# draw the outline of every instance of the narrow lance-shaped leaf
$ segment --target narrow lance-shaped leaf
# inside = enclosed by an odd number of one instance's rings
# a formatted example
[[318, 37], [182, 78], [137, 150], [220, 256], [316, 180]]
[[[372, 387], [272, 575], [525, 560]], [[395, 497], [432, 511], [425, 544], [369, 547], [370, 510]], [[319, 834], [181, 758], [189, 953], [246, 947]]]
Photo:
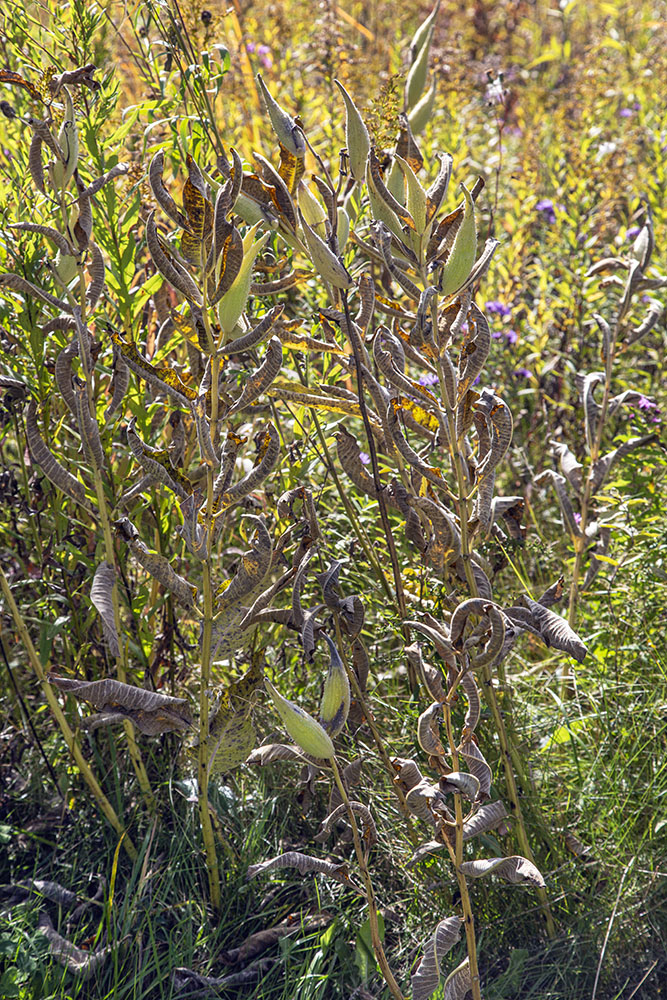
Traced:
[[116, 331], [111, 331], [110, 335], [113, 343], [120, 353], [124, 361], [133, 372], [142, 378], [158, 392], [165, 393], [186, 409], [190, 410], [190, 404], [196, 400], [198, 393], [183, 382], [177, 372], [164, 365], [155, 366], [141, 356], [134, 343], [124, 341]]
[[179, 603], [188, 608], [194, 607], [197, 588], [175, 572], [167, 558], [155, 552], [150, 551], [139, 537], [136, 529], [127, 518], [122, 518], [117, 525], [135, 557], [142, 567], [172, 593]]
[[249, 867], [246, 878], [251, 879], [266, 872], [286, 868], [297, 868], [302, 875], [313, 873], [323, 874], [345, 884], [349, 884], [350, 880], [347, 871], [347, 864], [338, 864], [338, 865], [297, 852], [289, 852]]
[[31, 399], [26, 416], [26, 429], [27, 441], [31, 456], [40, 467], [48, 479], [59, 489], [87, 509], [89, 510], [84, 486], [62, 466], [57, 461], [42, 439], [37, 428], [36, 415], [36, 403]]
[[259, 487], [273, 469], [280, 454], [280, 439], [278, 433], [273, 424], [269, 423], [266, 430], [260, 438], [260, 455], [258, 463], [245, 477], [233, 486], [227, 489], [217, 497], [214, 507], [215, 512], [222, 510], [246, 496], [253, 490]]
[[269, 342], [264, 360], [260, 367], [245, 382], [241, 395], [229, 410], [226, 416], [230, 416], [247, 406], [260, 397], [272, 383], [279, 373], [282, 365], [282, 343], [277, 337], [272, 337]]
[[477, 793], [470, 801], [482, 801], [489, 798], [492, 780], [492, 773], [491, 769], [472, 735], [461, 743], [459, 751], [464, 763], [470, 771], [470, 777], [474, 778], [477, 785]]
[[187, 220], [165, 188], [163, 180], [164, 158], [164, 152], [161, 148], [154, 156], [149, 167], [149, 182], [155, 199], [166, 214], [181, 228], [187, 229], [188, 225]]
[[91, 978], [107, 961], [113, 950], [110, 945], [91, 952], [78, 947], [58, 933], [53, 926], [49, 915], [45, 912], [41, 912], [39, 920], [39, 928], [46, 938], [49, 944], [49, 951], [58, 963], [66, 968], [74, 975], [85, 981]]
[[134, 456], [137, 461], [149, 476], [153, 484], [164, 484], [183, 500], [187, 499], [192, 491], [192, 486], [181, 473], [171, 467], [167, 452], [153, 449], [140, 439], [135, 430], [136, 419], [134, 417], [127, 428], [127, 439]]
[[417, 727], [417, 735], [419, 744], [423, 751], [430, 755], [445, 758], [445, 750], [441, 742], [439, 734], [439, 722], [442, 712], [440, 702], [433, 702], [419, 717]]
[[36, 286], [19, 275], [12, 273], [4, 273], [0, 275], [0, 288], [7, 287], [27, 295], [32, 296], [50, 305], [63, 312], [71, 315], [73, 310], [71, 305], [64, 300], [56, 297]]
[[488, 831], [498, 829], [500, 833], [507, 829], [505, 821], [508, 817], [507, 809], [502, 801], [498, 800], [493, 802], [482, 805], [475, 814], [464, 822], [463, 829], [463, 840], [467, 841]]
[[155, 212], [151, 212], [146, 222], [146, 240], [151, 257], [156, 268], [169, 283], [187, 299], [197, 305], [202, 306], [202, 299], [201, 294], [196, 284], [185, 268], [176, 264], [173, 258], [168, 257], [160, 242], [155, 221]]
[[209, 305], [213, 306], [219, 303], [231, 288], [242, 268], [244, 257], [244, 242], [238, 229], [233, 223], [227, 222], [225, 226], [225, 233], [220, 235], [221, 243], [219, 254], [216, 260], [215, 275], [217, 275], [217, 284], [209, 299]]
[[94, 576], [90, 594], [91, 603], [95, 606], [101, 617], [104, 635], [110, 654], [117, 658], [120, 654], [119, 638], [116, 626], [112, 594], [116, 581], [116, 575], [114, 567], [108, 561], [103, 561], [98, 567]]
[[459, 940], [462, 921], [458, 916], [453, 916], [439, 922], [433, 934], [426, 944], [423, 956], [411, 979], [413, 1000], [429, 1000], [439, 985], [440, 979], [440, 966], [443, 958]]
[[127, 392], [129, 385], [130, 370], [123, 357], [119, 346], [114, 343], [113, 352], [113, 388], [111, 401], [104, 412], [105, 421], [108, 422], [120, 406]]
[[[370, 847], [377, 842], [378, 838], [376, 825], [368, 806], [355, 800], [350, 800], [349, 804], [352, 812], [361, 816], [363, 825], [362, 830], [362, 837], [367, 847]], [[322, 839], [321, 834], [328, 834], [339, 820], [347, 817], [347, 803], [341, 803], [330, 813], [322, 823], [321, 829], [316, 839]]]
[[446, 979], [443, 989], [443, 1000], [464, 1000], [471, 988], [472, 984], [468, 956]]

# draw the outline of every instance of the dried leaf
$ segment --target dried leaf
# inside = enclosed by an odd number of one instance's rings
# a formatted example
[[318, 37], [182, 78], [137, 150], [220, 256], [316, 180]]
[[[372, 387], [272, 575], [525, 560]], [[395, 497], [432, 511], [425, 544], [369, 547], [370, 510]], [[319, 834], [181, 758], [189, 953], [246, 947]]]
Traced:
[[531, 614], [534, 623], [540, 634], [547, 645], [564, 651], [580, 662], [584, 660], [588, 651], [581, 639], [569, 625], [567, 621], [559, 615], [546, 608], [526, 595], [524, 595], [524, 600]]
[[38, 464], [48, 479], [59, 489], [87, 509], [89, 509], [84, 487], [79, 481], [60, 465], [44, 442], [39, 433], [36, 420], [36, 403], [31, 399], [26, 416], [26, 433], [28, 445], [32, 459]]
[[84, 981], [90, 979], [106, 962], [113, 950], [111, 946], [99, 949], [93, 952], [86, 951], [76, 946], [56, 932], [49, 917], [46, 913], [40, 913], [39, 927], [49, 943], [49, 950], [52, 956], [72, 973], [78, 976]]
[[540, 888], [544, 888], [546, 884], [541, 874], [534, 864], [522, 856], [513, 856], [506, 858], [482, 859], [474, 861], [461, 863], [459, 870], [469, 878], [477, 878], [492, 874], [497, 875], [512, 883], [517, 884], [531, 885]]
[[194, 607], [197, 593], [197, 588], [174, 571], [168, 559], [156, 552], [150, 551], [140, 538], [136, 529], [126, 517], [116, 523], [133, 554], [142, 567], [172, 593], [179, 603], [188, 608]]
[[250, 377], [245, 380], [241, 395], [228, 411], [226, 416], [230, 416], [252, 403], [264, 393], [279, 374], [282, 364], [282, 345], [278, 337], [271, 337], [263, 363]]
[[440, 967], [443, 958], [460, 939], [460, 932], [463, 922], [458, 916], [453, 916], [439, 922], [432, 936], [425, 945], [424, 954], [411, 979], [413, 1000], [428, 1000], [438, 987], [440, 980]]
[[57, 688], [81, 700], [88, 702], [103, 712], [129, 719], [145, 735], [157, 735], [164, 732], [186, 730], [192, 723], [191, 713], [186, 699], [177, 698], [129, 685], [109, 678], [98, 681], [90, 682], [61, 677], [51, 674], [48, 679]]
[[269, 871], [296, 867], [302, 875], [310, 873], [320, 873], [344, 884], [350, 884], [347, 864], [335, 864], [297, 852], [288, 852], [250, 867], [247, 873], [248, 880], [254, 878], [258, 875]]
[[184, 229], [188, 228], [187, 220], [165, 188], [163, 182], [164, 152], [161, 148], [152, 159], [149, 169], [149, 181], [154, 197], [165, 213], [180, 227]]
[[103, 561], [98, 567], [94, 576], [90, 594], [91, 602], [101, 616], [103, 627], [104, 637], [111, 656], [116, 657], [120, 656], [119, 638], [116, 626], [112, 594], [116, 581], [116, 573], [114, 568], [108, 561]]
[[467, 841], [486, 832], [505, 826], [505, 819], [509, 816], [503, 801], [498, 800], [480, 806], [476, 813], [464, 822], [463, 829], [463, 840]]

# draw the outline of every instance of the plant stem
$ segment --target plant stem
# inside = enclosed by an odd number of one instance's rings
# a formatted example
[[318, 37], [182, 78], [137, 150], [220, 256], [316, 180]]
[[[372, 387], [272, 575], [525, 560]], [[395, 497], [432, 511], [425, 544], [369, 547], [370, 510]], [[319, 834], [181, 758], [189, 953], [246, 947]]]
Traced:
[[4, 573], [0, 568], [0, 587], [4, 595], [34, 671], [39, 681], [52, 713], [61, 730], [65, 743], [100, 809], [121, 838], [124, 849], [133, 862], [137, 857], [137, 850], [130, 837], [110, 802], [104, 794], [88, 763], [85, 759], [52, 688], [47, 679], [23, 618], [14, 599]]
[[403, 995], [396, 981], [390, 968], [380, 939], [377, 909], [373, 886], [354, 813], [335, 758], [331, 758], [331, 763], [336, 784], [342, 799], [347, 808], [348, 816], [351, 825], [356, 856], [365, 890], [369, 914], [369, 923], [371, 940], [376, 958], [388, 987], [395, 1000], [404, 1000]]
[[[204, 615], [201, 648], [199, 705], [198, 784], [198, 806], [206, 859], [210, 900], [215, 911], [219, 910], [221, 898], [220, 877], [208, 792], [209, 776], [209, 704], [210, 666], [213, 620], [212, 551], [215, 528], [213, 519], [214, 487], [213, 468], [207, 463], [206, 474], [207, 498], [205, 518], [208, 538], [206, 559], [203, 568]], [[218, 412], [218, 385], [219, 359], [215, 355], [216, 346], [206, 306], [206, 293], [204, 290], [204, 305], [202, 315], [211, 351], [211, 438], [215, 441]], [[206, 289], [205, 277], [202, 283]]]
[[400, 808], [404, 816], [409, 837], [413, 847], [417, 847], [419, 843], [419, 837], [413, 826], [410, 811], [403, 791], [393, 780], [396, 774], [380, 733], [377, 727], [369, 700], [361, 689], [355, 671], [349, 662], [344, 646], [339, 614], [334, 615], [337, 640], [340, 653], [351, 687], [368, 723], [380, 757], [385, 769], [392, 779], [392, 786], [398, 799]]
[[[463, 813], [460, 793], [454, 793], [455, 817], [455, 844], [453, 848], [446, 835], [445, 839], [454, 866], [461, 899], [471, 980], [472, 1000], [481, 1000], [481, 988], [478, 964], [474, 917], [467, 882], [464, 874], [460, 870], [463, 859]], [[451, 720], [451, 707], [448, 699], [443, 705], [443, 709], [445, 725], [453, 769], [459, 771], [459, 757]]]

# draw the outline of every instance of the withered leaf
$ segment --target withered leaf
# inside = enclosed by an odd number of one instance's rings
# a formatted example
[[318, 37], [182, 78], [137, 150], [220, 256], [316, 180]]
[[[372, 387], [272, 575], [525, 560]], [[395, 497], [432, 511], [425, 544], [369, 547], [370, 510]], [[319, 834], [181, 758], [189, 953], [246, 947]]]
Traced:
[[254, 878], [258, 875], [269, 871], [286, 868], [297, 868], [300, 874], [317, 873], [323, 874], [343, 884], [350, 884], [347, 864], [335, 864], [297, 852], [288, 852], [249, 867], [247, 874], [248, 879]]
[[112, 594], [113, 588], [116, 582], [116, 573], [114, 568], [108, 561], [103, 561], [98, 567], [94, 576], [90, 594], [91, 601], [101, 616], [103, 627], [104, 637], [112, 657], [118, 657], [120, 653], [119, 639], [116, 626]]
[[436, 990], [440, 981], [440, 966], [443, 958], [459, 940], [461, 927], [464, 922], [457, 916], [453, 916], [439, 922], [433, 934], [426, 944], [424, 954], [411, 979], [413, 1000], [428, 1000]]
[[545, 888], [545, 881], [541, 874], [534, 864], [522, 856], [512, 856], [507, 858], [481, 859], [469, 862], [465, 862], [460, 865], [460, 871], [468, 877], [477, 878], [490, 874], [495, 874], [514, 884], [530, 885], [541, 888]]
[[130, 720], [145, 735], [158, 735], [163, 732], [186, 730], [193, 723], [187, 700], [153, 692], [108, 678], [98, 681], [90, 682], [62, 677], [52, 674], [47, 678], [56, 687], [80, 700], [87, 701], [103, 713], [114, 717], [113, 722], [119, 717]]

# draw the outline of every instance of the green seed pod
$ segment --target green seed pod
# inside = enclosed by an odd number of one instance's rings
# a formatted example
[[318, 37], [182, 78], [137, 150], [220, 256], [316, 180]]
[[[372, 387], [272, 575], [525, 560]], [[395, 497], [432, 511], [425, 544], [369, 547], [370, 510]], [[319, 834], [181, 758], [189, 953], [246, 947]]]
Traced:
[[416, 232], [419, 234], [423, 233], [426, 226], [426, 216], [427, 194], [416, 175], [406, 160], [396, 154], [394, 158], [404, 175], [407, 185], [407, 209], [414, 219]]
[[341, 289], [351, 288], [353, 282], [351, 277], [341, 262], [322, 239], [314, 232], [305, 220], [303, 212], [299, 208], [299, 216], [308, 250], [313, 264], [323, 278], [332, 285]]
[[425, 44], [430, 44], [430, 40], [431, 31], [440, 8], [440, 0], [436, 0], [435, 4], [432, 11], [419, 27], [412, 38], [410, 50], [413, 61], [417, 55]]
[[364, 181], [366, 162], [370, 148], [370, 138], [368, 130], [353, 100], [343, 85], [339, 81], [335, 80], [344, 100], [346, 108], [346, 123], [345, 134], [351, 174], [355, 181]]
[[449, 256], [442, 270], [439, 283], [439, 289], [443, 295], [451, 295], [464, 283], [469, 276], [476, 258], [477, 244], [474, 204], [470, 193], [462, 183], [462, 188], [466, 201], [463, 220], [457, 234]]
[[428, 91], [424, 94], [413, 108], [408, 112], [408, 120], [413, 134], [416, 135], [422, 132], [432, 117], [435, 105], [436, 87], [435, 76]]
[[255, 234], [260, 224], [258, 221], [247, 233], [243, 240], [243, 261], [240, 269], [231, 286], [220, 301], [218, 308], [218, 317], [222, 328], [225, 333], [231, 333], [235, 327], [246, 305], [250, 290], [253, 266], [256, 256], [264, 246], [270, 237], [271, 233], [265, 233], [255, 242]]
[[320, 202], [313, 194], [309, 186], [302, 181], [298, 183], [297, 194], [298, 204], [306, 221], [320, 236], [324, 236], [325, 230], [325, 224], [327, 220], [327, 214]]
[[63, 155], [63, 162], [56, 160], [53, 169], [53, 179], [58, 188], [62, 189], [68, 184], [73, 175], [78, 163], [79, 149], [78, 131], [76, 125], [73, 104], [69, 91], [65, 90], [66, 100], [66, 106], [65, 117], [58, 136], [58, 143]]
[[260, 74], [257, 74], [257, 80], [261, 89], [273, 128], [280, 143], [293, 155], [302, 158], [306, 151], [306, 144], [302, 131], [293, 118], [288, 115], [274, 99], [269, 92]]
[[329, 637], [325, 636], [330, 648], [330, 663], [327, 677], [324, 686], [320, 707], [320, 720], [322, 725], [332, 738], [338, 735], [344, 727], [349, 713], [350, 705], [350, 687], [348, 677], [336, 646]]
[[320, 724], [300, 707], [285, 699], [269, 681], [265, 679], [265, 685], [289, 735], [305, 753], [320, 759], [331, 759], [336, 755], [332, 740]]
[[345, 208], [339, 207], [337, 211], [337, 236], [340, 252], [342, 253], [349, 237], [350, 227], [350, 219]]
[[416, 106], [422, 95], [426, 84], [432, 31], [430, 31], [425, 42], [415, 57], [407, 77], [405, 88], [405, 108], [407, 113]]

